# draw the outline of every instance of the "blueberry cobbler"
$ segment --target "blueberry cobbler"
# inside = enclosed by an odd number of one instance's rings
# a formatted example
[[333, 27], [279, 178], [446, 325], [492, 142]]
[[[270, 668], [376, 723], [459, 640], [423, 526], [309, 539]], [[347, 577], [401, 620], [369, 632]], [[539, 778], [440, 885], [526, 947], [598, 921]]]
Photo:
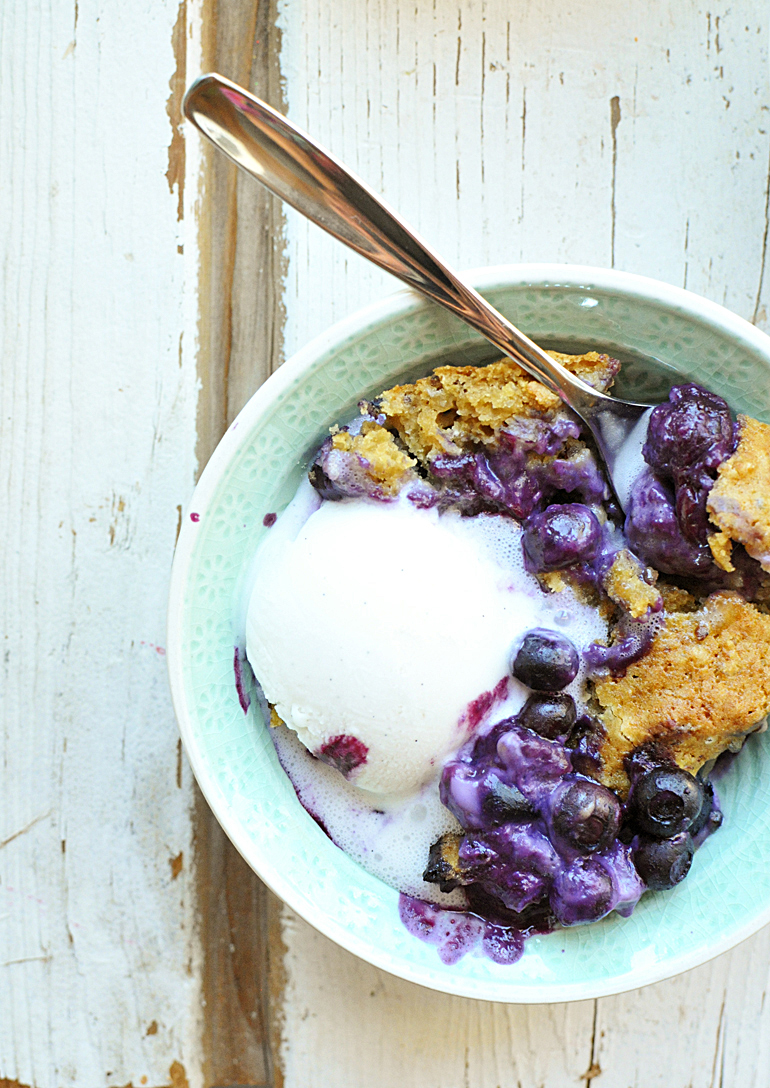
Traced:
[[[426, 378], [385, 391], [324, 441], [294, 502], [267, 533], [249, 611], [246, 652], [270, 708], [275, 745], [302, 802], [338, 845], [401, 892], [401, 918], [449, 964], [474, 947], [501, 964], [517, 960], [526, 935], [630, 913], [644, 892], [669, 890], [686, 877], [697, 849], [723, 820], [709, 773], [722, 752], [736, 752], [770, 712], [770, 427], [741, 415], [734, 421], [724, 400], [692, 383], [678, 385], [650, 417], [641, 472], [632, 487], [625, 516], [618, 507], [585, 427], [555, 396], [510, 361], [476, 367], [440, 367]], [[621, 364], [605, 354], [554, 357], [597, 389], [608, 390]]]

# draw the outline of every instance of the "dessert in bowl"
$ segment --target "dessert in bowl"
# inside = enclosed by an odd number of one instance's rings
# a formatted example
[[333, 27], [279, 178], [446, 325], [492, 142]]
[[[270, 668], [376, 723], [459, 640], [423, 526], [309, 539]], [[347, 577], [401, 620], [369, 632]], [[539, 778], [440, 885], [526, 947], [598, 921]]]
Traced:
[[[194, 769], [215, 811], [245, 857], [291, 906], [344, 946], [395, 973], [447, 991], [498, 1000], [556, 1000], [617, 991], [660, 978], [706, 959], [756, 929], [767, 917], [768, 889], [746, 878], [761, 854], [770, 816], [767, 791], [762, 782], [763, 747], [761, 738], [753, 738], [717, 787], [726, 817], [724, 826], [698, 854], [690, 876], [673, 891], [646, 895], [629, 919], [612, 914], [595, 924], [530, 937], [523, 957], [485, 956], [479, 940], [459, 962], [443, 962], [430, 945], [415, 940], [401, 920], [415, 922], [393, 887], [337, 848], [299, 802], [293, 787], [280, 766], [243, 661], [248, 599], [267, 567], [264, 550], [252, 569], [259, 536], [280, 533], [288, 518], [271, 517], [285, 508], [314, 461], [329, 480], [336, 474], [331, 449], [345, 456], [356, 437], [347, 429], [333, 436], [319, 462], [316, 455], [332, 428], [357, 417], [357, 403], [431, 373], [435, 367], [491, 363], [495, 354], [450, 319], [403, 293], [338, 327], [289, 363], [251, 401], [221, 445], [201, 481], [182, 536], [174, 574], [169, 649], [176, 706]], [[767, 415], [767, 340], [744, 322], [694, 296], [638, 278], [593, 270], [535, 267], [485, 271], [474, 283], [542, 344], [575, 355], [621, 359], [626, 392], [640, 399], [663, 400], [669, 386], [693, 380], [718, 393], [727, 391], [732, 407], [753, 416]], [[497, 686], [513, 642], [520, 651], [530, 633], [563, 631], [584, 662], [589, 646], [611, 641], [604, 656], [624, 640], [609, 637], [595, 606], [580, 598], [579, 588], [520, 590], [546, 577], [558, 580], [560, 563], [537, 552], [547, 535], [533, 518], [547, 516], [547, 510], [531, 508], [516, 525], [521, 556], [521, 533], [530, 533], [529, 566], [553, 568], [522, 571], [515, 608], [505, 611], [481, 564], [471, 593], [464, 599], [461, 578], [450, 581], [451, 571], [469, 550], [468, 524], [498, 523], [489, 511], [427, 509], [421, 515], [398, 499], [389, 503], [368, 502], [372, 519], [389, 510], [388, 523], [405, 519], [415, 550], [444, 563], [446, 628], [454, 609], [460, 629], [473, 621], [474, 602], [484, 599], [490, 640], [468, 664], [471, 673], [468, 705], [484, 694], [465, 721], [466, 735], [440, 739], [438, 751], [416, 753], [411, 761], [413, 786], [425, 775], [425, 760], [451, 758], [442, 782], [447, 815], [458, 816], [461, 768], [452, 773], [452, 764], [487, 758], [499, 773], [500, 736], [493, 754], [463, 752], [462, 743], [473, 745], [492, 727], [520, 715], [526, 703], [552, 718], [558, 698], [531, 700], [537, 681], [519, 667], [500, 691]], [[538, 818], [550, 826], [555, 837], [571, 834], [557, 813], [586, 803], [575, 795], [591, 778], [577, 762], [592, 755], [596, 734], [542, 736], [518, 722], [509, 723], [504, 732], [509, 767], [517, 762], [516, 748], [532, 736], [550, 758], [561, 758], [559, 805], [541, 806]], [[613, 738], [611, 724], [605, 718], [605, 783], [592, 799], [607, 802], [600, 813], [596, 851], [582, 852], [584, 870], [604, 868], [609, 853], [640, 852], [643, 842], [623, 842], [619, 816], [606, 797], [628, 793], [625, 760], [639, 744], [619, 745], [622, 727]], [[383, 749], [383, 758], [362, 759], [351, 727], [333, 727], [310, 746], [333, 765], [322, 769], [342, 781], [341, 771], [352, 777], [351, 790], [370, 793], [393, 791], [392, 760]], [[372, 530], [382, 543], [378, 559], [383, 591], [377, 604], [385, 629], [422, 593], [434, 626], [441, 623], [440, 595], [413, 582], [403, 601], [396, 600], [397, 584], [389, 572], [394, 548], [384, 521]], [[324, 527], [323, 519], [343, 520], [357, 500], [327, 501], [314, 515], [299, 517], [296, 534], [320, 517], [316, 544], [328, 547], [328, 565], [350, 562], [353, 571], [360, 548], [334, 550], [333, 539], [355, 541], [356, 525]], [[644, 567], [627, 552], [610, 579], [615, 597], [628, 598], [626, 609], [657, 614], [660, 591], [642, 576]], [[575, 439], [569, 471], [584, 480], [580, 494], [562, 486], [553, 497], [585, 500], [551, 503], [597, 532], [589, 517], [598, 485]], [[432, 809], [415, 820], [413, 856], [457, 831], [441, 826], [438, 813]], [[308, 710], [308, 699], [282, 697], [257, 650], [250, 650], [275, 711], [293, 717], [286, 703]], [[322, 638], [313, 627], [313, 581], [303, 587], [308, 599], [307, 622], [303, 627], [301, 609], [283, 633], [297, 642]], [[302, 780], [301, 751], [292, 751], [280, 751], [308, 808], [312, 809], [313, 776]], [[440, 688], [450, 702], [465, 699], [450, 645]], [[623, 909], [642, 894], [628, 866], [625, 879], [613, 879], [614, 906]], [[679, 602], [679, 638], [712, 622], [682, 598]], [[366, 645], [379, 645], [370, 632], [358, 630], [352, 610], [346, 636], [364, 653]], [[535, 802], [521, 778], [509, 781], [497, 774], [510, 809], [513, 788], [532, 806]], [[613, 690], [604, 700], [618, 721], [634, 693]], [[696, 814], [690, 813], [688, 826], [673, 834], [698, 835], [696, 815], [708, 819], [702, 785]], [[568, 679], [579, 716], [591, 708], [581, 704], [586, 665], [581, 675]], [[512, 542], [485, 528], [486, 549], [499, 556]], [[640, 778], [666, 772], [666, 758], [657, 752], [652, 765], [640, 768]], [[491, 720], [495, 698], [502, 707], [507, 697], [518, 701], [502, 719]], [[391, 665], [419, 686], [419, 669], [408, 677], [409, 654]], [[380, 424], [372, 412], [363, 439], [375, 444]], [[351, 677], [351, 698], [368, 688], [366, 674]], [[558, 873], [551, 873], [553, 885], [566, 903], [569, 891]], [[451, 867], [434, 887], [454, 883], [451, 852], [442, 859]], [[532, 836], [534, 820], [504, 821]], [[508, 624], [510, 633], [504, 653], [494, 632]], [[459, 879], [447, 894], [465, 896], [469, 882]], [[349, 849], [365, 851], [367, 835], [362, 833]], [[473, 825], [472, 802], [466, 802], [465, 831]], [[564, 593], [572, 594], [567, 609], [552, 602]], [[319, 725], [309, 714], [303, 721], [310, 732]], [[744, 733], [758, 724], [756, 717], [741, 724]], [[402, 646], [408, 629], [390, 640]], [[572, 920], [566, 907], [559, 918], [564, 923]], [[345, 637], [342, 625], [329, 642]], [[276, 619], [270, 624], [280, 642]], [[425, 713], [436, 704], [432, 693]], [[303, 725], [295, 712], [291, 725]], [[604, 684], [619, 686], [610, 675]], [[338, 842], [345, 836], [330, 828]]]

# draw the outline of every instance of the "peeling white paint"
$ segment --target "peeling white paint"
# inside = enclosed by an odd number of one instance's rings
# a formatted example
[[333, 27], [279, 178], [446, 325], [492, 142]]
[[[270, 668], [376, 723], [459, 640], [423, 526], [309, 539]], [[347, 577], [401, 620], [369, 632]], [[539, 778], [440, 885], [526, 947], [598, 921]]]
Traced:
[[[193, 1088], [200, 1084], [199, 989], [191, 877], [191, 779], [186, 764], [177, 788], [177, 733], [167, 687], [164, 647], [166, 587], [178, 516], [194, 479], [196, 387], [194, 342], [179, 355], [180, 336], [194, 325], [196, 255], [165, 177], [171, 133], [165, 106], [175, 62], [171, 41], [178, 10], [176, 0], [136, 6], [81, 0], [71, 4], [5, 4], [0, 9], [0, 186], [2, 190], [2, 501], [3, 729], [0, 737], [0, 1077], [41, 1088], [169, 1084], [171, 1062], [181, 1062]], [[186, 863], [174, 881], [168, 860], [182, 852]]]

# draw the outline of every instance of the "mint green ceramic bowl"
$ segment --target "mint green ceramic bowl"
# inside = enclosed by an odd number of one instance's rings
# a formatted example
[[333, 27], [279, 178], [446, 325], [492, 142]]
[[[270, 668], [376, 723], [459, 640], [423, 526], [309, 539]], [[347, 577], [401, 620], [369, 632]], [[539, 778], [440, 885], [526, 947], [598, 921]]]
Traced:
[[[396, 382], [429, 372], [438, 362], [480, 362], [496, 357], [493, 349], [449, 315], [403, 290], [339, 323], [292, 358], [255, 394], [225, 435], [204, 472], [187, 510], [174, 561], [168, 629], [168, 656], [174, 703], [187, 753], [208, 802], [240, 853], [277, 895], [316, 928], [358, 956], [400, 977], [453, 994], [502, 1002], [553, 1002], [611, 994], [651, 983], [697, 965], [737, 944], [770, 920], [770, 747], [765, 736], [754, 736], [718, 786], [726, 817], [723, 829], [698, 852], [688, 879], [671, 892], [646, 895], [630, 919], [616, 918], [531, 939], [519, 963], [502, 967], [472, 952], [453, 967], [441, 964], [435, 949], [407, 933], [398, 917], [398, 893], [361, 869], [333, 844], [297, 802], [254, 701], [246, 714], [240, 707], [234, 676], [234, 653], [244, 615], [243, 583], [263, 529], [263, 515], [284, 508], [329, 426], [353, 415], [357, 401]], [[693, 378], [725, 397], [733, 408], [770, 421], [770, 339], [730, 312], [693, 294], [643, 277], [577, 266], [517, 265], [480, 270], [468, 279], [519, 327], [544, 346], [573, 350], [603, 349], [626, 361], [622, 390], [643, 399], [661, 399], [674, 378]]]

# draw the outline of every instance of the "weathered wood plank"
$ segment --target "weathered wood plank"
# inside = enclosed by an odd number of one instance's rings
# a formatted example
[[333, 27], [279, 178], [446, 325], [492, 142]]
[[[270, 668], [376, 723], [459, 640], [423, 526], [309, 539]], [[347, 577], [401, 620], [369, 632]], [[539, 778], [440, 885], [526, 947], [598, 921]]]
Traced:
[[185, 343], [185, 259], [182, 248], [182, 146], [165, 113], [170, 81], [184, 51], [185, 16], [174, 0], [141, 6], [81, 0], [72, 4], [4, 4], [0, 10], [0, 176], [2, 211], [2, 521], [4, 652], [0, 811], [0, 1078], [39, 1088], [200, 1084], [198, 953], [192, 882], [191, 776], [180, 756], [166, 678], [164, 640], [168, 568], [182, 505], [193, 483], [196, 380], [192, 343]]
[[[195, 225], [201, 240], [198, 345], [198, 371], [201, 383], [198, 407], [198, 465], [202, 468], [229, 423], [257, 387], [282, 360], [282, 302], [280, 296], [283, 210], [266, 191], [243, 178], [223, 157], [202, 146], [198, 133], [193, 134], [202, 158], [200, 211]], [[233, 848], [196, 787], [195, 832], [196, 882], [202, 958], [204, 1085], [272, 1085], [280, 1074], [272, 1069], [272, 1011], [280, 998], [282, 962], [278, 904]], [[275, 5], [267, 0], [241, 0], [225, 3], [208, 0], [201, 9], [202, 70], [217, 70], [282, 108], [278, 70], [279, 36], [275, 27]], [[199, 73], [190, 71], [188, 82]]]

